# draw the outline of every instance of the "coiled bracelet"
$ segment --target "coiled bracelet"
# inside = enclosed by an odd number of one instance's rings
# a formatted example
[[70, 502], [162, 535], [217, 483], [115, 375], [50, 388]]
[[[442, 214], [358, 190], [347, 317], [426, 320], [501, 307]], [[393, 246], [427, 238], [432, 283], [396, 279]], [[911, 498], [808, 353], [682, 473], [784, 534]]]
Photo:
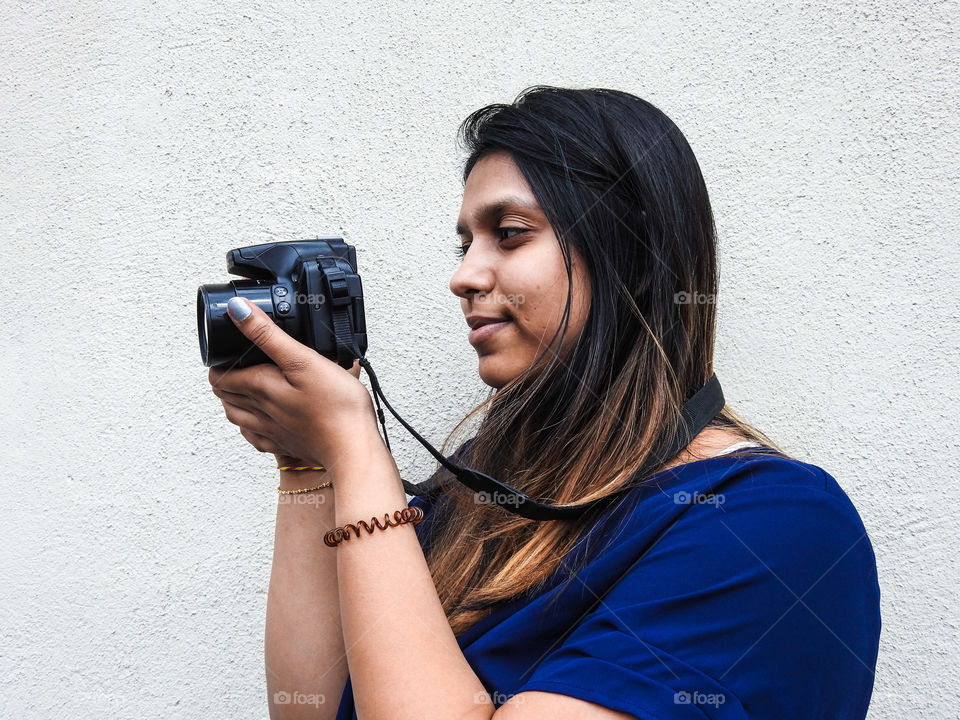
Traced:
[[370, 534], [376, 529], [384, 530], [388, 527], [394, 527], [406, 523], [417, 524], [423, 520], [424, 514], [421, 507], [406, 507], [393, 513], [395, 522], [390, 522], [389, 513], [384, 513], [384, 525], [377, 517], [372, 517], [373, 527], [363, 520], [359, 521], [358, 525], [350, 524], [336, 528], [327, 532], [324, 537], [324, 542], [327, 546], [336, 547], [340, 542], [350, 540], [350, 530], [353, 530], [358, 538], [360, 537], [360, 526]]

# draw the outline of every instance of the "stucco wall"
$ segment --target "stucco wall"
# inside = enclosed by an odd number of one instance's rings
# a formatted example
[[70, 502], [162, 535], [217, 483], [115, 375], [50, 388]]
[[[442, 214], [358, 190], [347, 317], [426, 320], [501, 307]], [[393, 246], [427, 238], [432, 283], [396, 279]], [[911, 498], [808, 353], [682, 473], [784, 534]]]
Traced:
[[[798, 456], [831, 472], [857, 505], [875, 547], [883, 596], [883, 633], [871, 719], [954, 717], [960, 697], [948, 667], [958, 667], [958, 457], [952, 421], [958, 407], [957, 328], [958, 227], [956, 106], [957, 3], [648, 3], [578, 2], [427, 4], [156, 2], [87, 2], [0, 4], [0, 260], [3, 272], [0, 536], [0, 717], [265, 718], [262, 640], [276, 498], [276, 470], [226, 420], [198, 359], [194, 303], [198, 284], [225, 280], [224, 252], [240, 245], [340, 232], [357, 246], [367, 299], [371, 359], [392, 404], [434, 444], [485, 392], [448, 279], [455, 266], [452, 228], [461, 200], [455, 127], [469, 111], [537, 83], [624, 88], [655, 103], [676, 121], [697, 153], [712, 195], [723, 250], [717, 371], [729, 402]], [[433, 460], [393, 421], [391, 439], [403, 476], [420, 482]]]

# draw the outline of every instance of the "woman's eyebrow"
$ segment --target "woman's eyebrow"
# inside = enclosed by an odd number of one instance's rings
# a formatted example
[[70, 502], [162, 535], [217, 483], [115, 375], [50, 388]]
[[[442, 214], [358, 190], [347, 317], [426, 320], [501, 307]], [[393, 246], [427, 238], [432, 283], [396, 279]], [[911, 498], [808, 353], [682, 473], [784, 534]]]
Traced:
[[[500, 214], [505, 210], [513, 208], [532, 211], [540, 213], [540, 206], [534, 201], [516, 196], [507, 196], [490, 203], [477, 208], [473, 213], [474, 219], [479, 223], [489, 221], [492, 217]], [[462, 221], [457, 221], [455, 233], [458, 235], [462, 235], [466, 233], [467, 229]]]

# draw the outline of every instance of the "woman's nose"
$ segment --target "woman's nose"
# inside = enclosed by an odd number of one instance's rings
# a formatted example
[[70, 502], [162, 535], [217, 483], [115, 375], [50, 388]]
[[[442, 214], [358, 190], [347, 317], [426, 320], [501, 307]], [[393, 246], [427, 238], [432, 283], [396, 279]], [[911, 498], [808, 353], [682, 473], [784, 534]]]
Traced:
[[465, 299], [474, 293], [486, 294], [492, 292], [496, 280], [495, 271], [474, 248], [473, 252], [468, 251], [461, 264], [450, 279], [449, 286], [452, 293], [457, 296]]

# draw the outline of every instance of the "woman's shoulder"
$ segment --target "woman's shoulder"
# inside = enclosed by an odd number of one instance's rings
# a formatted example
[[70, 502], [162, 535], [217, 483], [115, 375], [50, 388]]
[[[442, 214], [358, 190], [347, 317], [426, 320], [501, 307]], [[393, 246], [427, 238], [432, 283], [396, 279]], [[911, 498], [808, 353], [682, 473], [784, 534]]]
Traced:
[[649, 478], [648, 483], [660, 489], [674, 488], [680, 491], [708, 490], [747, 494], [761, 492], [789, 497], [794, 497], [804, 493], [824, 493], [844, 503], [849, 503], [849, 498], [835, 477], [821, 466], [795, 458], [773, 448], [755, 445], [740, 448], [732, 452], [685, 464], [656, 474]]
[[740, 458], [732, 458], [729, 479], [721, 477], [714, 483], [741, 511], [771, 516], [771, 519], [792, 519], [806, 521], [827, 520], [834, 522], [844, 521], [850, 531], [859, 535], [865, 532], [859, 512], [834, 475], [818, 464], [798, 459], [776, 452], [759, 452]]
[[777, 594], [785, 603], [816, 587], [808, 602], [823, 617], [834, 616], [838, 623], [850, 623], [859, 614], [879, 629], [879, 589], [875, 557], [871, 541], [856, 507], [831, 473], [819, 466], [774, 452], [752, 452], [738, 457], [720, 456], [692, 464], [639, 502], [622, 507], [623, 516], [604, 533], [603, 552], [595, 557], [599, 566], [609, 563], [622, 573], [618, 584], [627, 597], [644, 597], [652, 584], [665, 583], [674, 598], [686, 598], [717, 593], [719, 589], [742, 583], [744, 590], [718, 594], [755, 607], [754, 612], [769, 612], [768, 600]]
[[768, 448], [753, 448], [748, 452], [719, 456], [680, 466], [651, 477], [645, 487], [629, 492], [610, 514], [590, 532], [597, 533], [591, 544], [614, 556], [635, 557], [637, 552], [684, 553], [718, 558], [750, 548], [777, 566], [798, 568], [827, 559], [831, 562], [844, 553], [851, 552], [867, 575], [875, 573], [875, 561], [866, 528], [856, 507], [833, 475], [818, 465], [787, 456]]
[[735, 456], [720, 456], [681, 466], [672, 473], [653, 477], [655, 487], [631, 493], [633, 502], [619, 505], [620, 520], [607, 526], [593, 550], [603, 548], [565, 584], [550, 589], [557, 596], [549, 611], [532, 602], [544, 624], [554, 617], [580, 618], [561, 644], [517, 691], [538, 690], [573, 693], [586, 687], [597, 696], [630, 702], [637, 717], [667, 716], [676, 701], [656, 679], [669, 670], [670, 688], [722, 694], [728, 701], [727, 709], [737, 714], [740, 700], [768, 708], [763, 716], [780, 717], [784, 708], [808, 708], [811, 717], [820, 705], [864, 704], [871, 688], [880, 631], [879, 589], [873, 552], [856, 510], [832, 475], [819, 466], [772, 452], [753, 452]]

